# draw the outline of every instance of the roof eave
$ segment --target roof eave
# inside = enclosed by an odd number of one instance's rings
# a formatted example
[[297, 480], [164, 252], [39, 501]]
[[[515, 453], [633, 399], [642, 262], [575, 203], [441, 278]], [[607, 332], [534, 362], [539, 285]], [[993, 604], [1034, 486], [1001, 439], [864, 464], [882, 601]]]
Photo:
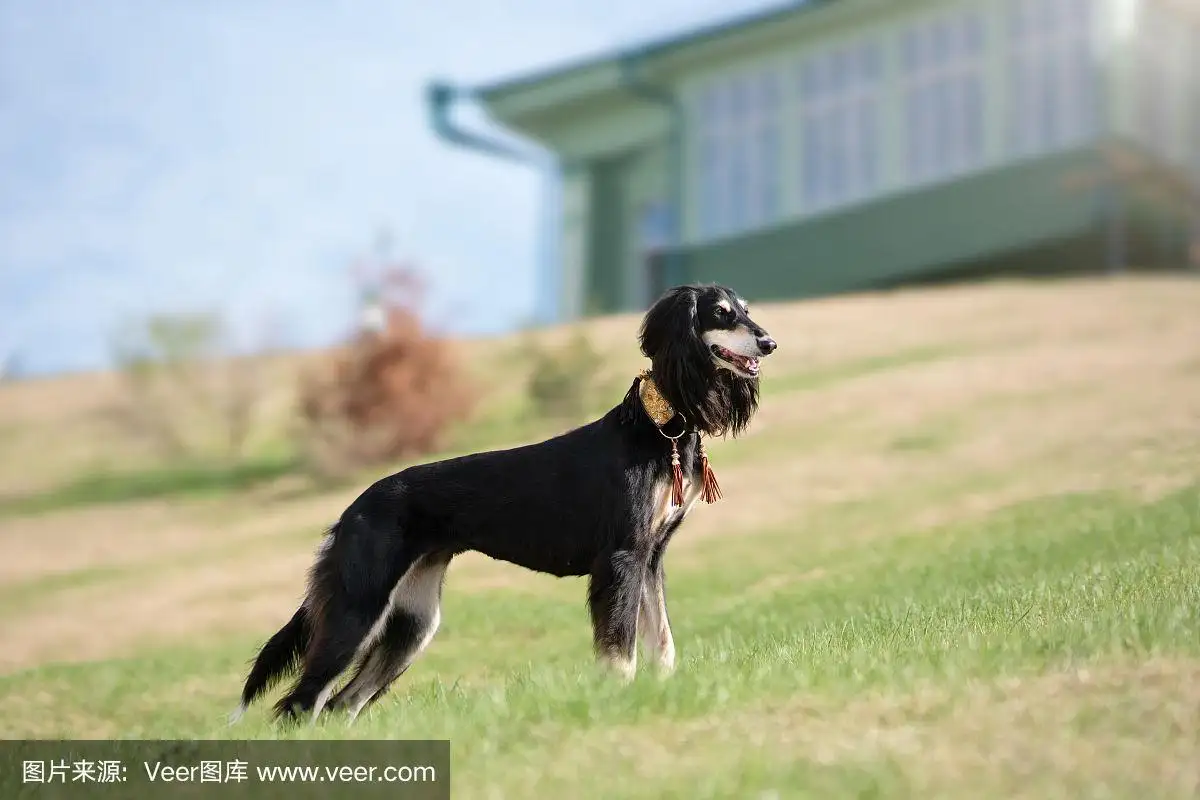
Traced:
[[542, 76], [476, 89], [472, 92], [498, 120], [520, 127], [523, 120], [534, 118], [543, 113], [564, 110], [577, 103], [584, 102], [605, 94], [619, 92], [622, 82], [620, 60], [616, 58], [582, 64], [565, 69], [546, 73]]
[[519, 125], [523, 117], [574, 104], [608, 92], [618, 92], [622, 85], [621, 63], [631, 61], [648, 62], [686, 48], [708, 42], [731, 33], [747, 32], [829, 4], [837, 0], [803, 0], [750, 13], [673, 36], [597, 56], [588, 57], [560, 66], [478, 87], [472, 91], [497, 117], [511, 124]]

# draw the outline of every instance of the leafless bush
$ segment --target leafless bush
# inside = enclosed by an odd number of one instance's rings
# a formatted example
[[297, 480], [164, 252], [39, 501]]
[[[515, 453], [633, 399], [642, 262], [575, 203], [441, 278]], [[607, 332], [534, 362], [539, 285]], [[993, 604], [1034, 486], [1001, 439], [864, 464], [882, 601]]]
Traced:
[[251, 359], [234, 357], [227, 351], [224, 324], [212, 314], [158, 314], [124, 327], [113, 342], [113, 357], [122, 386], [107, 416], [126, 434], [142, 441], [159, 457], [170, 460], [193, 459], [216, 454], [233, 462], [243, 457], [265, 389], [256, 363]]

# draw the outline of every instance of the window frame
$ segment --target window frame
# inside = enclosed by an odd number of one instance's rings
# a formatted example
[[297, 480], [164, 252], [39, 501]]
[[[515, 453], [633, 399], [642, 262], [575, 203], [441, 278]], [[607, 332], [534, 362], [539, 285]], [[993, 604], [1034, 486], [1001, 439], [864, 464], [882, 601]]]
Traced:
[[784, 152], [784, 100], [778, 65], [771, 63], [748, 69], [744, 69], [707, 80], [698, 93], [694, 109], [697, 161], [697, 187], [701, 198], [697, 228], [702, 239], [716, 239], [747, 232], [778, 222], [786, 213], [781, 181]]
[[902, 173], [906, 186], [916, 186], [953, 179], [984, 167], [987, 162], [988, 53], [990, 45], [984, 11], [976, 6], [941, 12], [907, 24], [898, 32], [902, 151]]
[[1011, 159], [1034, 157], [1075, 147], [1094, 139], [1099, 133], [1099, 106], [1101, 89], [1092, 50], [1092, 33], [1098, 4], [1092, 0], [1012, 0], [1005, 8], [1003, 23], [1006, 113], [1005, 130], [1005, 155]]
[[857, 37], [800, 57], [793, 69], [796, 125], [796, 176], [797, 206], [802, 214], [819, 213], [858, 202], [882, 192], [885, 161], [885, 121], [887, 94], [886, 71], [886, 38], [877, 34]]

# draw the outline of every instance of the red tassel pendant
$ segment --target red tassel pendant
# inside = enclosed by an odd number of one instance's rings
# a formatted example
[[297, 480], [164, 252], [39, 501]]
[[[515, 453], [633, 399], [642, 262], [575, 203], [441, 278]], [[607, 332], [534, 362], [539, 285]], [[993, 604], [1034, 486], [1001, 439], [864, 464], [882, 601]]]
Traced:
[[710, 504], [721, 498], [721, 491], [714, 472], [711, 468], [705, 447], [701, 441], [700, 445], [702, 461], [702, 496], [706, 504]]
[[683, 477], [678, 449], [676, 440], [672, 440], [672, 465], [673, 471], [672, 494], [672, 502], [675, 507], [682, 507], [683, 499]]

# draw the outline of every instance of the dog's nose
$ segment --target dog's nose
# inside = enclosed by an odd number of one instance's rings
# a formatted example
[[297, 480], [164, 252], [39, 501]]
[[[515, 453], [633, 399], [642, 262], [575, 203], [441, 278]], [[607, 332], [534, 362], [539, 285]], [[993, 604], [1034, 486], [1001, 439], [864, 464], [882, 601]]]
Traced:
[[758, 339], [758, 346], [762, 354], [768, 355], [774, 352], [777, 348], [777, 344], [775, 340], [769, 337], [762, 337]]

